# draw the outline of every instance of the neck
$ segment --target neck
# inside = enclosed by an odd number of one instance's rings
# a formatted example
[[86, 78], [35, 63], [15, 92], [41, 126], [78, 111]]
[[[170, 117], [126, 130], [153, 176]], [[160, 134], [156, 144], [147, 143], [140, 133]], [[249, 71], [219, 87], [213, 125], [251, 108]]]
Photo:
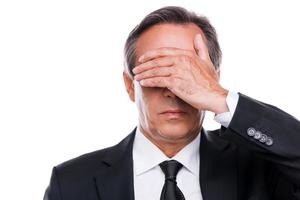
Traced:
[[146, 131], [141, 127], [140, 128], [141, 132], [142, 132], [147, 139], [148, 139], [162, 151], [167, 157], [171, 158], [175, 156], [178, 152], [186, 146], [192, 141], [196, 138], [200, 131], [201, 127], [194, 130], [189, 133], [187, 133], [187, 137], [174, 140], [175, 139], [171, 139], [161, 138], [157, 139], [151, 136], [154, 134], [149, 133]]

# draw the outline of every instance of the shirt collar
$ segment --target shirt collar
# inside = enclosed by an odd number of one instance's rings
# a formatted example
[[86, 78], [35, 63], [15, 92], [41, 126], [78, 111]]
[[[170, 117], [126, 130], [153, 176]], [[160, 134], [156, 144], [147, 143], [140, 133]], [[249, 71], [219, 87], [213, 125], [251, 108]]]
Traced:
[[182, 164], [189, 171], [196, 176], [199, 176], [199, 159], [200, 137], [200, 132], [197, 137], [182, 149], [174, 156], [172, 158], [168, 158], [162, 151], [147, 138], [144, 135], [140, 130], [139, 126], [137, 127], [133, 147], [133, 152], [134, 168], [136, 176], [140, 175], [157, 166], [162, 162], [166, 160], [170, 160], [172, 159], [176, 160]]

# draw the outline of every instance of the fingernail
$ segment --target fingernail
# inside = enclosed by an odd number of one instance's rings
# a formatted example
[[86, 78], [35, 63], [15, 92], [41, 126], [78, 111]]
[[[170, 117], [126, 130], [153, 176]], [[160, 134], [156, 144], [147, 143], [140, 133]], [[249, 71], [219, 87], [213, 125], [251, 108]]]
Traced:
[[135, 75], [134, 78], [136, 80], [138, 80], [138, 75]]
[[135, 67], [132, 71], [135, 75], [136, 72], [136, 69]]
[[142, 61], [144, 57], [143, 55], [139, 57], [138, 61], [141, 62], [142, 62]]

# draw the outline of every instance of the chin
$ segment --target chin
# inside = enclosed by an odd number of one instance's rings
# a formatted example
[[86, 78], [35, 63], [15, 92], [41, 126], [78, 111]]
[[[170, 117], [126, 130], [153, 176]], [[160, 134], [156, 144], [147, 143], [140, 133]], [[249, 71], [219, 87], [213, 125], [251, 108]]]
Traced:
[[187, 125], [180, 123], [174, 124], [170, 123], [162, 125], [161, 125], [159, 129], [158, 128], [160, 136], [168, 140], [175, 140], [182, 139], [188, 137], [189, 132], [190, 134], [191, 127], [188, 127]]

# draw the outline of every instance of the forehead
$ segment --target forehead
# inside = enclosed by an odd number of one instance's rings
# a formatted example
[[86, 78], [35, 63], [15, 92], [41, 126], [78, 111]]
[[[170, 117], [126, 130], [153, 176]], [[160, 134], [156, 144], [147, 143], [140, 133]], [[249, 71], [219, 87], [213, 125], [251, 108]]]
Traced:
[[136, 43], [136, 53], [137, 57], [143, 54], [147, 51], [157, 49], [163, 47], [172, 47], [190, 50], [194, 50], [193, 41], [195, 35], [199, 33], [203, 36], [202, 30], [196, 25], [192, 23], [187, 24], [161, 24], [155, 25], [151, 27], [143, 33], [141, 35], [138, 39]]

